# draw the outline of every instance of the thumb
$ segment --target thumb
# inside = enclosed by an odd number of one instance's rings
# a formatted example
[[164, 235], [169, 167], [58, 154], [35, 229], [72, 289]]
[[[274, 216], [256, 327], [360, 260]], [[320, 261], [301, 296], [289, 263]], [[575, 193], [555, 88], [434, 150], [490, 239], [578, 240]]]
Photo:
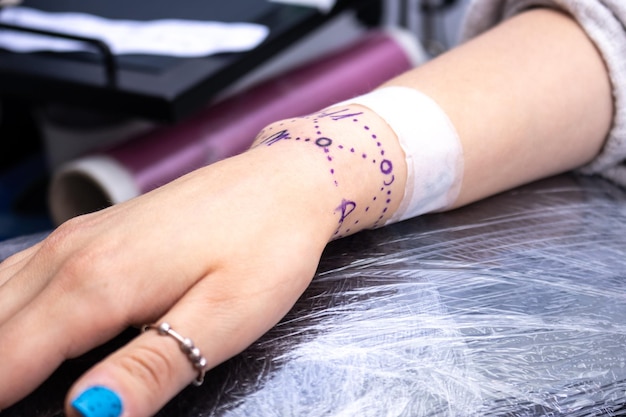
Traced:
[[97, 417], [152, 416], [199, 374], [174, 338], [162, 337], [157, 331], [146, 331], [87, 372], [71, 389], [67, 398], [66, 410], [69, 417]]
[[[159, 326], [151, 327], [88, 371], [70, 390], [66, 404], [67, 417], [146, 417], [154, 415], [172, 398], [188, 385], [201, 377], [203, 370], [210, 369], [241, 351], [268, 330], [286, 312], [276, 306], [290, 303], [270, 303], [263, 297], [219, 296], [220, 291], [212, 285], [213, 280], [202, 280], [159, 321]], [[171, 325], [168, 332], [162, 327], [166, 322]], [[215, 294], [214, 298], [205, 294]], [[234, 292], [230, 288], [225, 292]]]

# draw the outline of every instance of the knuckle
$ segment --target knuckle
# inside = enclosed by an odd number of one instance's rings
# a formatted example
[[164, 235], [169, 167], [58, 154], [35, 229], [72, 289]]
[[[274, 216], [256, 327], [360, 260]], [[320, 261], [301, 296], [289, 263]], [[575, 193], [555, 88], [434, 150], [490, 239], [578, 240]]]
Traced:
[[98, 272], [99, 264], [98, 265], [97, 255], [93, 253], [93, 250], [88, 248], [82, 248], [75, 252], [64, 261], [60, 269], [62, 273], [72, 277], [87, 274], [91, 275]]
[[118, 285], [111, 285], [111, 276], [117, 276], [119, 272], [116, 268], [116, 262], [107, 253], [106, 247], [91, 244], [80, 248], [76, 249], [56, 267], [55, 278], [50, 284], [50, 288], [63, 295], [73, 295], [73, 300], [88, 310], [92, 310], [91, 306], [98, 306], [98, 311], [107, 311], [108, 318], [112, 320], [118, 320], [123, 318], [124, 301], [122, 287]]
[[[103, 317], [102, 312], [106, 312], [106, 319], [101, 319], [106, 323], [127, 323], [128, 315], [134, 305], [128, 303], [126, 295], [133, 291], [125, 291], [125, 287], [120, 285], [112, 285], [111, 276], [117, 276], [110, 265], [107, 266], [100, 256], [94, 255], [90, 250], [86, 250], [69, 259], [63, 264], [57, 273], [57, 278], [51, 285], [59, 294], [70, 295], [78, 311], [93, 311], [98, 318]], [[93, 317], [92, 323], [97, 320]]]
[[82, 288], [89, 281], [91, 285], [103, 276], [104, 267], [97, 254], [91, 249], [85, 248], [76, 252], [66, 259], [59, 268], [57, 275], [60, 279], [61, 285], [65, 284], [70, 289]]
[[76, 219], [72, 219], [57, 227], [42, 243], [41, 248], [42, 253], [50, 254], [52, 255], [60, 252], [67, 247], [72, 237], [78, 228]]
[[168, 356], [156, 347], [148, 345], [142, 345], [134, 348], [117, 359], [117, 366], [129, 375], [148, 391], [158, 395], [162, 392], [167, 390], [167, 382], [175, 380], [175, 367]]
[[86, 216], [80, 216], [68, 220], [57, 227], [41, 242], [41, 253], [49, 258], [74, 252], [77, 248], [77, 242], [81, 242], [86, 234], [89, 232], [89, 222]]

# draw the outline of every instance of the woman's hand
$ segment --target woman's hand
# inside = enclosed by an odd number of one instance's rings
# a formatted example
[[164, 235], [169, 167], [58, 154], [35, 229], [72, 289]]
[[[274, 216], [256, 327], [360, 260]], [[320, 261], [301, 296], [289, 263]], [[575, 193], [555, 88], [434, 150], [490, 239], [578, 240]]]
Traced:
[[[64, 223], [41, 243], [4, 261], [0, 269], [0, 409], [8, 406], [31, 392], [66, 359], [75, 357], [114, 337], [130, 325], [139, 326], [148, 323], [169, 323], [176, 332], [191, 339], [207, 360], [207, 370], [241, 351], [268, 330], [290, 309], [312, 278], [327, 241], [385, 221], [399, 203], [403, 188], [403, 155], [387, 126], [364, 108], [330, 114], [321, 114], [271, 125], [261, 133], [256, 147], [241, 155], [199, 170], [138, 198]], [[101, 416], [151, 416], [198, 375], [175, 339], [148, 330], [87, 372], [75, 383], [68, 396], [67, 415]], [[383, 147], [386, 151], [386, 174], [393, 161], [397, 178], [381, 192], [381, 184], [388, 183], [373, 160]], [[371, 138], [374, 131], [380, 138], [376, 141]], [[375, 197], [382, 192], [387, 200]], [[96, 404], [101, 409], [89, 411]]]

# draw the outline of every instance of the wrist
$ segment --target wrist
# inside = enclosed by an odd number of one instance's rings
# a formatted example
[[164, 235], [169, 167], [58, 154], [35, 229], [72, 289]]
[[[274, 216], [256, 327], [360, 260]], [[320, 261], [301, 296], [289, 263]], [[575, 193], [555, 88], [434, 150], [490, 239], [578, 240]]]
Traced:
[[405, 157], [394, 132], [377, 114], [365, 107], [357, 105], [345, 105], [330, 108], [307, 116], [280, 121], [267, 126], [258, 136], [251, 152], [264, 154], [263, 158], [278, 159], [287, 170], [281, 171], [286, 182], [295, 185], [294, 193], [307, 207], [325, 232], [328, 241], [351, 234], [363, 229], [382, 226], [391, 216], [400, 204], [403, 197], [406, 178], [406, 168]]

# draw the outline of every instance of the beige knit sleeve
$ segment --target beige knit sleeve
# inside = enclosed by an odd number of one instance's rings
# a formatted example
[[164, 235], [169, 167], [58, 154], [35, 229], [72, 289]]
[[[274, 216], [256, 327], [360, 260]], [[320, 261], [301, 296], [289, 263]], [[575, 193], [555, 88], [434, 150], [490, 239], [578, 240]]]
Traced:
[[481, 33], [503, 20], [529, 8], [538, 7], [549, 7], [564, 11], [572, 16], [585, 30], [600, 52], [608, 69], [612, 85], [615, 109], [612, 127], [602, 150], [592, 162], [579, 170], [588, 174], [599, 174], [626, 187], [626, 104], [626, 1], [622, 0], [473, 0], [468, 8], [461, 39], [468, 39]]

